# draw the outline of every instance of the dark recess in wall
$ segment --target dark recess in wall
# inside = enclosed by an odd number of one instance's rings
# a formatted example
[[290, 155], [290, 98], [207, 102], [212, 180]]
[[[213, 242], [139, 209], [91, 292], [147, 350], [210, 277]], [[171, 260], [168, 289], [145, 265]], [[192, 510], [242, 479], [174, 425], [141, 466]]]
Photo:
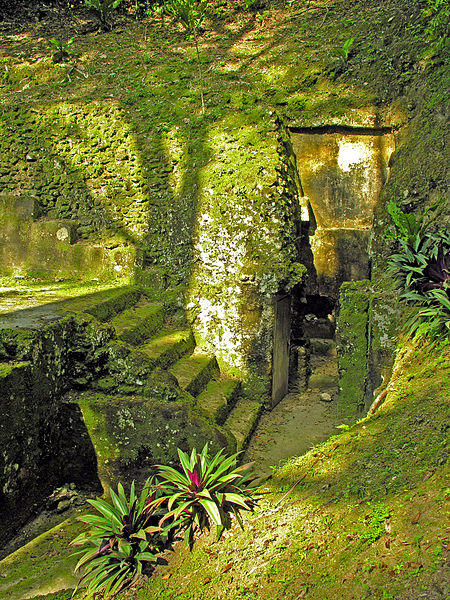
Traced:
[[301, 127], [289, 127], [289, 129], [292, 133], [315, 134], [331, 134], [336, 133], [352, 135], [385, 135], [393, 132], [392, 127], [382, 127], [378, 128], [370, 127], [355, 127], [343, 125], [321, 125], [323, 126]]

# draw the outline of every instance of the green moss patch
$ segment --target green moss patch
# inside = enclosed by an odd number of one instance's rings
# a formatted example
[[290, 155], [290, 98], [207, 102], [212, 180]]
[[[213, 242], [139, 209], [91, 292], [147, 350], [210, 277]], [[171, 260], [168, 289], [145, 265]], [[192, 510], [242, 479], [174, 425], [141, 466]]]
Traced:
[[181, 388], [194, 396], [198, 396], [213, 376], [219, 374], [219, 368], [215, 357], [200, 351], [196, 351], [190, 356], [181, 359], [169, 370], [175, 377]]
[[448, 419], [448, 407], [450, 356], [448, 344], [438, 348], [408, 347], [397, 359], [391, 391], [379, 412], [300, 457], [292, 459], [274, 474], [273, 478], [262, 490], [266, 492], [255, 515], [246, 518], [244, 533], [236, 526], [224, 540], [217, 545], [212, 534], [201, 539], [191, 554], [180, 549], [158, 575], [127, 596], [135, 600], [160, 599], [221, 600], [295, 598], [300, 594], [313, 600], [360, 599], [368, 595], [379, 600], [388, 598], [405, 599], [429, 594], [437, 587], [448, 592], [444, 569], [445, 535], [441, 527], [442, 511], [446, 500], [444, 428]]
[[[73, 572], [77, 559], [72, 556], [74, 548], [69, 546], [70, 541], [76, 537], [84, 526], [77, 521], [74, 515], [62, 523], [36, 538], [0, 562], [0, 593], [5, 597], [15, 600], [49, 594], [53, 592], [75, 588], [78, 578], [74, 576]], [[64, 594], [56, 597], [64, 598]]]
[[240, 389], [240, 382], [222, 377], [220, 379], [210, 381], [206, 387], [197, 398], [196, 402], [196, 406], [208, 415], [214, 421], [220, 425], [224, 423], [230, 411], [236, 402]]
[[110, 321], [111, 324], [115, 329], [119, 338], [128, 343], [135, 345], [149, 337], [161, 328], [164, 321], [165, 313], [165, 309], [162, 304], [150, 303], [143, 300], [135, 306], [124, 311], [119, 314]]
[[153, 364], [162, 368], [166, 368], [175, 363], [178, 359], [194, 350], [195, 346], [195, 341], [191, 329], [178, 329], [170, 330], [164, 330], [144, 345], [140, 347], [140, 351], [146, 354]]
[[366, 388], [366, 384], [368, 376], [368, 315], [370, 299], [370, 282], [366, 280], [354, 282], [346, 282], [340, 287], [339, 312], [337, 320], [336, 337], [339, 372], [339, 385], [340, 389], [338, 401], [338, 409], [345, 418], [354, 418], [363, 411]]
[[152, 465], [177, 461], [177, 447], [187, 451], [193, 447], [201, 448], [208, 440], [213, 450], [228, 446], [228, 438], [215, 424], [184, 402], [177, 401], [165, 402], [137, 397], [131, 398], [105, 395], [98, 393], [85, 393], [71, 399], [80, 406], [86, 426], [95, 449], [98, 463], [99, 476], [105, 490], [121, 481], [129, 482], [134, 478], [144, 481], [150, 475]]

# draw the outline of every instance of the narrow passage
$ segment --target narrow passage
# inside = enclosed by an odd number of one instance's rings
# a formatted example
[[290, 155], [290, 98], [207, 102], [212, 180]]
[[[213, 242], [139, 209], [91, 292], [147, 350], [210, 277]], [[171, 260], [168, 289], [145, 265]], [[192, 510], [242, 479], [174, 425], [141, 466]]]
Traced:
[[244, 456], [244, 462], [255, 461], [255, 471], [262, 476], [270, 475], [272, 467], [291, 457], [301, 455], [320, 442], [325, 440], [339, 431], [336, 427], [341, 421], [337, 415], [336, 402], [338, 392], [337, 361], [335, 343], [330, 339], [311, 339], [309, 348], [310, 356], [309, 362], [311, 374], [298, 391], [293, 391], [286, 395], [272, 411], [262, 416]]

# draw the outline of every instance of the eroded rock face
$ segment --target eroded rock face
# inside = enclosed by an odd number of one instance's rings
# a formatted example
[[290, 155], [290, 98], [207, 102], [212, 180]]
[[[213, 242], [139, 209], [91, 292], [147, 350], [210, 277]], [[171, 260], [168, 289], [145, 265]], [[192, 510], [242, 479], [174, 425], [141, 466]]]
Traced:
[[288, 290], [301, 281], [304, 267], [298, 262], [297, 231], [299, 223], [295, 161], [287, 130], [272, 117], [257, 123], [246, 122], [242, 116], [236, 115], [209, 132], [209, 144], [216, 149], [215, 160], [206, 166], [202, 173], [202, 187], [198, 205], [197, 230], [194, 246], [195, 264], [189, 290], [189, 309], [197, 339], [216, 354], [221, 364], [226, 368], [244, 375], [256, 372], [263, 377], [270, 375], [273, 346], [274, 296], [281, 290]]
[[302, 201], [308, 213], [305, 217], [309, 222], [310, 243], [313, 255], [316, 277], [309, 277], [309, 293], [319, 293], [337, 299], [339, 287], [344, 281], [364, 279], [370, 276], [368, 245], [374, 210], [389, 172], [388, 162], [395, 146], [394, 136], [386, 130], [334, 127], [300, 129], [291, 133], [304, 197]]
[[0, 409], [2, 416], [0, 424], [0, 512], [3, 517], [0, 533], [0, 542], [4, 542], [28, 520], [56, 487], [69, 480], [82, 489], [101, 491], [100, 483], [98, 479], [94, 449], [85, 426], [79, 406], [62, 402], [62, 394], [79, 380], [92, 378], [102, 367], [102, 356], [98, 351], [112, 335], [110, 328], [102, 326], [94, 326], [88, 319], [81, 317], [67, 317], [44, 327], [40, 332], [30, 332], [26, 330], [0, 330], [0, 355], [10, 363], [0, 364]]

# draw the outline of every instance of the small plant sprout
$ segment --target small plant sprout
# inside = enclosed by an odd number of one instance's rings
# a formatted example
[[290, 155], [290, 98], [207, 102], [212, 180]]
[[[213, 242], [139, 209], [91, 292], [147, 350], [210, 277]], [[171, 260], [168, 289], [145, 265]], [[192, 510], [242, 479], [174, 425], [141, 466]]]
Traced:
[[347, 39], [343, 45], [342, 47], [334, 48], [333, 52], [338, 60], [340, 60], [345, 63], [348, 61], [351, 49], [355, 41], [353, 37], [352, 37], [348, 39]]
[[64, 62], [70, 55], [69, 49], [73, 42], [73, 38], [72, 38], [65, 42], [56, 38], [50, 39], [50, 43], [53, 47], [54, 51], [52, 58], [54, 63]]
[[226, 457], [221, 449], [213, 458], [208, 455], [208, 443], [200, 453], [194, 448], [190, 456], [178, 449], [181, 469], [177, 470], [168, 466], [158, 466], [158, 473], [164, 500], [169, 511], [162, 520], [160, 526], [170, 518], [185, 532], [185, 544], [192, 548], [195, 532], [209, 529], [212, 524], [216, 525], [217, 536], [219, 539], [224, 530], [231, 528], [231, 518], [233, 514], [243, 529], [241, 511], [252, 511], [256, 503], [255, 498], [254, 478], [250, 477], [251, 464], [237, 467], [237, 454]]

